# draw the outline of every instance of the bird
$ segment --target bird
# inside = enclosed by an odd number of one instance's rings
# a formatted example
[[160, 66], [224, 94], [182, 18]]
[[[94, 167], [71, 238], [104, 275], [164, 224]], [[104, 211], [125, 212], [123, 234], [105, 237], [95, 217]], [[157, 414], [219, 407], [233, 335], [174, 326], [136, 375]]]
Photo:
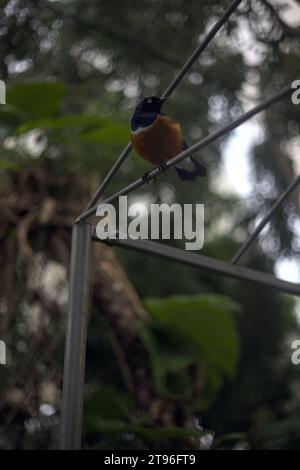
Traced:
[[[162, 106], [167, 98], [159, 98], [155, 96], [151, 96], [142, 99], [136, 107], [131, 119], [131, 144], [135, 151], [145, 160], [154, 165], [158, 165], [161, 170], [165, 173], [166, 169], [166, 162], [180, 153], [188, 147], [183, 137], [181, 127], [179, 123], [173, 121], [171, 118], [161, 111]], [[179, 178], [184, 181], [193, 181], [198, 177], [205, 177], [207, 174], [207, 168], [192, 157], [190, 158], [194, 166], [194, 170], [190, 171], [175, 166]], [[147, 183], [148, 172], [146, 172], [143, 178]]]

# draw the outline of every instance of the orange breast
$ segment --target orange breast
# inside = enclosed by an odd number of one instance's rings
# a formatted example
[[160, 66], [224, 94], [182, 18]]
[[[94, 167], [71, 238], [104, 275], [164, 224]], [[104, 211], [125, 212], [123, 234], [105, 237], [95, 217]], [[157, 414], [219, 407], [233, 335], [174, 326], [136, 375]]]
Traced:
[[180, 124], [173, 122], [168, 116], [158, 116], [154, 124], [144, 131], [138, 132], [137, 134], [131, 133], [131, 140], [133, 147], [139, 154], [142, 158], [150, 162], [154, 165], [158, 165], [164, 161], [170, 159], [178, 154], [182, 151], [183, 143], [183, 139]]

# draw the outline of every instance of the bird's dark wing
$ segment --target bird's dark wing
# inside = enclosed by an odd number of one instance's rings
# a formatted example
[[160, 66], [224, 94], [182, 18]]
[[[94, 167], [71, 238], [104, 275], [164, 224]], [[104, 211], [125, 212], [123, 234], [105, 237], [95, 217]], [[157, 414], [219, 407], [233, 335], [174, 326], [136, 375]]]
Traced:
[[185, 150], [189, 148], [189, 147], [185, 140], [183, 140], [182, 146], [182, 150]]
[[176, 167], [175, 168], [179, 177], [183, 180], [186, 181], [193, 181], [198, 177], [203, 177], [207, 176], [207, 168], [203, 165], [198, 162], [191, 157], [192, 162], [194, 163], [195, 169], [192, 171], [188, 171], [182, 168]]
[[[190, 157], [190, 158], [194, 165], [195, 169], [192, 171], [188, 171], [182, 168], [176, 167], [175, 168], [180, 178], [181, 179], [185, 181], [193, 181], [198, 177], [203, 177], [207, 176], [207, 168], [192, 157]], [[189, 148], [186, 142], [184, 140], [183, 142], [183, 147], [182, 145], [183, 150], [185, 150]]]

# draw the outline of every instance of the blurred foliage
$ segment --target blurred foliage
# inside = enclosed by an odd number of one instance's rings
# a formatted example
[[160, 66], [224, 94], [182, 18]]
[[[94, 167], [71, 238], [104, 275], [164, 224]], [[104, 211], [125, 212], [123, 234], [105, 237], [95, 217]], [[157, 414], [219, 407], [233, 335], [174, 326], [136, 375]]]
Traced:
[[28, 119], [35, 119], [56, 114], [60, 108], [64, 94], [64, 85], [57, 83], [33, 83], [29, 84], [20, 84], [8, 89], [7, 98], [9, 105], [16, 106], [20, 112]]
[[299, 449], [300, 442], [299, 423], [300, 416], [299, 413], [299, 409], [296, 409], [290, 418], [282, 420], [279, 422], [270, 422], [254, 429], [251, 438], [253, 446], [260, 449], [268, 449], [272, 450], [281, 449], [294, 450]]
[[[145, 416], [140, 419], [132, 417], [133, 404], [129, 397], [119, 393], [113, 388], [107, 386], [94, 391], [87, 399], [85, 403], [85, 431], [89, 441], [93, 441], [93, 436], [101, 435], [100, 441], [110, 436], [126, 442], [126, 438], [132, 441], [135, 439], [141, 438], [149, 443], [169, 439], [188, 437], [201, 437], [203, 433], [195, 429], [189, 429], [177, 427], [171, 428], [157, 428], [143, 425], [143, 421], [145, 421]], [[98, 448], [104, 448], [102, 443]]]
[[[152, 334], [147, 330], [143, 332], [143, 337], [151, 358], [154, 379], [159, 392], [165, 395], [188, 400], [192, 399], [191, 408], [196, 411], [208, 406], [221, 386], [224, 378], [232, 377], [236, 368], [238, 357], [238, 343], [237, 332], [230, 312], [238, 308], [229, 298], [212, 295], [208, 296], [173, 297], [169, 297], [165, 299], [146, 299], [145, 304], [155, 321]], [[199, 369], [195, 373], [200, 383], [201, 392], [199, 397], [192, 396], [193, 385], [186, 369], [194, 365]], [[175, 349], [177, 354], [173, 355]]]
[[[290, 338], [299, 334], [294, 299], [280, 295], [272, 290], [230, 280], [142, 255], [116, 250], [153, 320], [151, 326], [141, 325], [141, 337], [151, 359], [151, 375], [158, 395], [178, 401], [187, 410], [192, 410], [197, 424], [192, 428], [160, 428], [149, 422], [149, 416], [136, 416], [132, 396], [126, 388], [113, 346], [111, 329], [100, 311], [94, 308], [89, 331], [87, 358], [87, 384], [85, 410], [85, 446], [96, 448], [157, 448], [166, 440], [172, 448], [182, 448], [182, 438], [203, 436], [210, 428], [217, 448], [299, 448], [299, 371], [290, 362]], [[91, 190], [106, 173], [128, 139], [128, 118], [141, 95], [159, 94], [196, 45], [209, 24], [223, 11], [225, 3], [208, 0], [173, 1], [75, 0], [71, 2], [8, 0], [0, 5], [0, 74], [7, 84], [7, 104], [0, 107], [0, 177], [2, 194], [9, 198], [16, 175], [26, 176], [31, 169], [43, 170], [50, 181], [65, 177], [67, 182], [59, 189], [51, 182], [49, 195], [63, 206], [67, 198], [82, 198], [80, 181], [85, 177]], [[195, 141], [238, 115], [254, 89], [257, 95], [266, 95], [299, 75], [299, 37], [287, 34], [276, 37], [277, 20], [262, 0], [245, 1], [187, 76], [164, 109], [183, 125], [187, 142]], [[219, 187], [218, 168], [222, 163], [224, 141], [213, 144], [198, 156], [210, 167], [209, 179], [188, 187], [171, 173], [132, 195], [131, 201], [206, 203], [206, 241], [203, 254], [228, 261], [258, 218], [265, 212], [288, 182], [284, 177], [288, 171], [280, 162], [290, 167], [288, 144], [299, 138], [299, 109], [283, 102], [259, 120], [264, 134], [249, 156], [254, 190], [250, 198], [242, 200]], [[24, 308], [26, 294], [18, 260], [10, 265], [5, 257], [5, 268], [11, 266], [14, 290], [9, 329], [0, 333], [8, 342], [13, 368], [0, 368], [3, 391], [1, 414], [3, 424], [0, 446], [4, 448], [52, 448], [56, 443], [59, 399], [47, 398], [56, 413], [47, 418], [39, 411], [44, 399], [40, 390], [44, 382], [51, 382], [57, 392], [61, 386], [62, 344], [59, 340], [64, 330], [63, 319], [44, 316], [45, 325], [32, 332]], [[295, 228], [299, 220], [294, 201], [289, 201], [277, 212], [268, 232], [243, 258], [246, 265], [272, 273], [280, 256], [299, 258], [299, 241]], [[134, 155], [124, 164], [108, 192], [113, 192], [143, 173], [148, 166]], [[250, 34], [257, 58], [253, 63], [237, 44], [241, 27]], [[41, 253], [47, 253], [49, 236], [44, 234], [32, 241]], [[47, 359], [39, 353], [45, 343], [52, 344], [53, 337], [59, 344]], [[14, 400], [13, 413], [4, 400], [7, 389]], [[5, 310], [1, 299], [1, 325], [6, 323]], [[29, 353], [33, 340], [37, 341], [37, 351]], [[5, 248], [0, 256], [14, 256]], [[282, 152], [274, 159], [274, 147]]]
[[[158, 396], [183, 403], [186, 409], [193, 413], [198, 413], [210, 405], [225, 379], [233, 376], [237, 367], [239, 344], [232, 313], [237, 310], [237, 305], [225, 296], [203, 296], [173, 297], [162, 300], [156, 299], [145, 299], [145, 304], [154, 321], [150, 326], [140, 323], [142, 340], [149, 354], [155, 388]], [[130, 434], [132, 443], [142, 437], [148, 445], [155, 445], [154, 441], [186, 437], [201, 437], [204, 433], [203, 428], [189, 429], [180, 427], [166, 428], [145, 426], [149, 421], [149, 416], [145, 415], [139, 416], [135, 414], [133, 400], [127, 392], [121, 392], [119, 383], [117, 389], [107, 385], [94, 389], [88, 396], [85, 403], [85, 426], [87, 442], [92, 445], [97, 436], [100, 441], [104, 438], [107, 446], [107, 436], [114, 437], [124, 444]], [[215, 348], [216, 341], [219, 347]]]

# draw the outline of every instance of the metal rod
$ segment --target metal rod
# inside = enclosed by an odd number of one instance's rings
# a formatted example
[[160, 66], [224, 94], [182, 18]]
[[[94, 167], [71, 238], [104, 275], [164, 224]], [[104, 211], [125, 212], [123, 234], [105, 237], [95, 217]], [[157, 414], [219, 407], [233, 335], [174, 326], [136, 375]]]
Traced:
[[63, 394], [61, 416], [60, 441], [60, 448], [63, 450], [77, 450], [81, 448], [82, 425], [83, 399], [85, 368], [86, 342], [87, 332], [88, 312], [90, 296], [90, 271], [91, 249], [91, 225], [86, 223], [75, 223], [73, 226], [71, 259], [69, 289], [69, 307], [65, 345], [64, 373], [63, 384]]
[[[106, 243], [116, 246], [129, 249], [163, 258], [169, 259], [180, 263], [209, 271], [239, 280], [243, 280], [275, 288], [284, 293], [300, 296], [300, 285], [278, 279], [272, 275], [247, 268], [233, 265], [227, 262], [217, 260], [212, 258], [197, 254], [156, 242], [145, 240], [132, 240], [110, 239]], [[93, 240], [100, 242], [100, 241], [93, 230]]]
[[248, 237], [234, 256], [230, 262], [235, 265], [256, 238], [257, 238], [260, 233], [267, 224], [271, 218], [276, 209], [284, 202], [290, 194], [300, 183], [300, 174], [292, 182], [288, 187], [282, 194], [270, 209], [257, 226], [254, 230], [252, 234]]
[[[222, 16], [211, 29], [198, 46], [165, 90], [160, 97], [168, 99], [178, 85], [195, 62], [204, 51], [215, 36], [227, 20], [232, 14], [243, 0], [234, 0]], [[86, 211], [93, 207], [98, 201], [100, 197], [112, 179], [131, 151], [132, 147], [131, 143], [129, 143], [122, 152], [93, 196], [85, 210]]]
[[118, 170], [132, 150], [132, 146], [131, 143], [128, 143], [110, 170], [97, 190], [86, 208], [84, 212], [88, 210], [94, 206], [98, 201], [101, 195], [109, 184]]
[[173, 92], [189, 70], [194, 64], [199, 57], [205, 50], [210, 43], [236, 9], [243, 0], [234, 0], [228, 8], [203, 39], [199, 45], [183, 66], [179, 72], [178, 72], [173, 80], [162, 94], [162, 98], [168, 98]]
[[[189, 156], [197, 151], [201, 150], [221, 137], [222, 137], [230, 131], [238, 127], [252, 117], [268, 108], [276, 102], [282, 99], [292, 92], [291, 85], [289, 85], [281, 90], [281, 91], [275, 94], [244, 114], [236, 120], [221, 128], [196, 143], [173, 158], [166, 162], [165, 169], [169, 169]], [[101, 204], [104, 204], [114, 202], [119, 196], [128, 194], [135, 189], [146, 184], [145, 180], [141, 177], [102, 202]], [[78, 217], [78, 221], [87, 219], [87, 218], [96, 213], [97, 206], [95, 206], [85, 211]], [[147, 179], [149, 181], [154, 179], [162, 173], [164, 173], [164, 169], [158, 167], [149, 172]]]

